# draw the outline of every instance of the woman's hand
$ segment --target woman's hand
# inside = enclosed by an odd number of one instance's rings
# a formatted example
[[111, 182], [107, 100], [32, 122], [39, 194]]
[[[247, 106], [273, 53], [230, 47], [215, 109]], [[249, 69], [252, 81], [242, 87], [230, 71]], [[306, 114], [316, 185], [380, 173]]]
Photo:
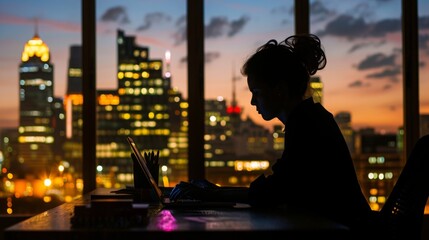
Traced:
[[171, 201], [176, 201], [182, 199], [187, 199], [202, 200], [209, 199], [210, 197], [218, 186], [204, 179], [202, 180], [192, 180], [189, 182], [184, 182], [182, 181], [175, 186], [170, 193], [169, 197]]
[[214, 189], [219, 187], [213, 183], [208, 181], [209, 180], [203, 179], [193, 179], [189, 182], [199, 187], [206, 189]]

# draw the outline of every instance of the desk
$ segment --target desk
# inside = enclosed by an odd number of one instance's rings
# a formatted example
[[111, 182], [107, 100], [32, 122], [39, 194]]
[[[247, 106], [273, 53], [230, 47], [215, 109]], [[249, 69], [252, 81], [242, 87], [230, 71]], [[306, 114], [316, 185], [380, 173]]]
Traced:
[[267, 210], [247, 208], [221, 209], [164, 209], [157, 205], [151, 205], [148, 210], [149, 220], [145, 226], [122, 229], [112, 229], [72, 228], [70, 221], [73, 214], [75, 204], [81, 204], [89, 201], [87, 195], [71, 203], [67, 203], [32, 217], [5, 229], [4, 235], [7, 240], [44, 239], [42, 240], [59, 239], [67, 240], [72, 239], [76, 240], [93, 239], [119, 239], [123, 240], [136, 239], [172, 239], [176, 240], [183, 239], [242, 239], [246, 238], [289, 239], [349, 239], [350, 232], [346, 227], [316, 216], [309, 214], [293, 212], [285, 210]]

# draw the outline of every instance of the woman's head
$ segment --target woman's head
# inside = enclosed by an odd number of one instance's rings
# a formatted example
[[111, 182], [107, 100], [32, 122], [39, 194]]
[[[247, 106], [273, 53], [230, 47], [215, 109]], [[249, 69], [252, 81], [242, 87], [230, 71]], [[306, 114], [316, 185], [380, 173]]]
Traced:
[[258, 48], [256, 52], [247, 59], [241, 70], [242, 74], [247, 77], [248, 81], [249, 89], [252, 93], [252, 97], [251, 104], [256, 106], [258, 111], [264, 119], [269, 120], [279, 115], [281, 111], [287, 111], [285, 104], [301, 101], [303, 99], [306, 92], [310, 76], [313, 75], [319, 70], [324, 68], [326, 64], [326, 57], [319, 38], [311, 34], [305, 35], [297, 35], [291, 36], [279, 43], [275, 40], [271, 40], [262, 46]]

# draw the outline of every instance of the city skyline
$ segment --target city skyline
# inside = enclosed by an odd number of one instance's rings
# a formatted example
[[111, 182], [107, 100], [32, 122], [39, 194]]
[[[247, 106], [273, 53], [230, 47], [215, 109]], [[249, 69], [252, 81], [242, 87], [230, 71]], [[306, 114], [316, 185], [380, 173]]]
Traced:
[[[323, 100], [325, 107], [334, 114], [344, 111], [351, 112], [353, 128], [373, 127], [380, 131], [396, 131], [402, 123], [402, 96], [400, 10], [401, 5], [399, 0], [387, 1], [362, 1], [358, 4], [345, 4], [340, 1], [311, 1], [311, 32], [319, 34], [327, 53], [328, 63], [327, 67], [316, 74], [324, 85]], [[221, 94], [229, 103], [232, 99], [232, 78], [238, 77], [236, 84], [238, 104], [243, 107], [245, 117], [249, 116], [257, 123], [265, 126], [280, 123], [276, 121], [265, 123], [250, 104], [250, 94], [247, 89], [245, 78], [240, 75], [239, 68], [246, 57], [269, 38], [274, 38], [280, 41], [287, 35], [293, 34], [293, 15], [291, 11], [293, 1], [268, 1], [263, 4], [256, 1], [206, 1], [205, 7], [206, 37], [205, 45], [206, 53], [206, 81], [205, 97], [212, 100]], [[42, 1], [36, 5], [28, 0], [0, 3], [0, 42], [3, 54], [0, 58], [0, 80], [2, 84], [0, 91], [0, 110], [4, 113], [0, 119], [0, 127], [18, 127], [18, 67], [20, 55], [26, 42], [33, 37], [36, 31], [44, 42], [50, 47], [54, 73], [55, 96], [64, 97], [66, 88], [67, 76], [66, 72], [70, 45], [80, 45], [80, 1]], [[127, 34], [136, 36], [136, 43], [149, 47], [151, 59], [162, 59], [166, 50], [172, 53], [171, 69], [173, 85], [187, 97], [186, 43], [183, 38], [183, 18], [186, 7], [186, 1], [128, 1], [124, 3], [117, 1], [100, 1], [97, 5], [97, 89], [116, 89], [116, 58], [115, 40], [116, 28], [124, 29]], [[428, 10], [419, 13], [420, 24], [420, 63], [420, 109], [422, 114], [429, 113], [429, 96], [421, 89], [428, 89], [429, 82], [428, 59], [429, 14]], [[419, 9], [429, 9], [428, 2], [419, 1]], [[150, 6], [143, 9], [137, 6]]]

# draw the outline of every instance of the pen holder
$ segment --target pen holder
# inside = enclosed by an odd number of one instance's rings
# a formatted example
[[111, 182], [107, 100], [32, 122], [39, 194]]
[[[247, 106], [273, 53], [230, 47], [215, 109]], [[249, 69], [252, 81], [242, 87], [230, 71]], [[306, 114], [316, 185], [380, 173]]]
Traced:
[[[134, 202], [154, 202], [159, 200], [155, 192], [138, 161], [134, 154], [132, 152], [131, 157], [133, 161], [134, 188]], [[158, 164], [154, 164], [150, 161], [147, 161], [147, 166], [156, 184], [158, 184], [159, 166]]]
[[155, 154], [152, 150], [151, 152], [146, 152], [144, 153], [144, 157], [146, 161], [147, 166], [156, 184], [158, 184], [159, 180], [159, 154], [158, 150]]
[[150, 183], [147, 179], [143, 171], [134, 154], [132, 152], [131, 157], [133, 161], [133, 166], [134, 184], [134, 188], [137, 189], [149, 189], [151, 188]]

